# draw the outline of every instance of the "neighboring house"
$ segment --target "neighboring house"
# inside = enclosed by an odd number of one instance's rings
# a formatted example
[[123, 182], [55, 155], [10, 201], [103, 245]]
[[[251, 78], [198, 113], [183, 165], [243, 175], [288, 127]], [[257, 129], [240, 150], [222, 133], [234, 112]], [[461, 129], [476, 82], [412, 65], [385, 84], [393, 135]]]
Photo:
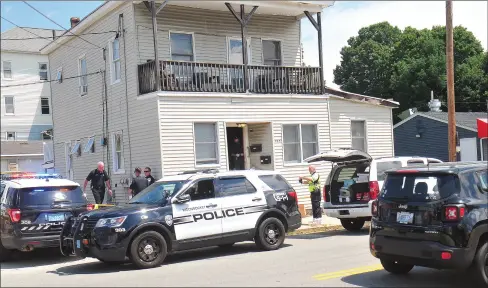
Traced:
[[[368, 151], [375, 157], [393, 156], [392, 109], [398, 106], [396, 102], [328, 89], [321, 86], [322, 67], [301, 67], [301, 20], [306, 10], [316, 13], [328, 6], [319, 1], [252, 1], [258, 7], [247, 26], [247, 45], [242, 45], [240, 24], [222, 1], [170, 1], [157, 15], [154, 22], [148, 10], [152, 3], [111, 1], [106, 3], [71, 28], [71, 32], [83, 37], [64, 37], [43, 48], [42, 52], [49, 54], [52, 78], [61, 70], [63, 78], [83, 76], [52, 84], [54, 113], [55, 165], [57, 172], [81, 183], [99, 161], [104, 161], [114, 183], [117, 200], [127, 198], [127, 182], [135, 167], [150, 166], [155, 177], [174, 175], [183, 171], [215, 168], [220, 170], [239, 169], [272, 169], [281, 171], [298, 192], [300, 202], [309, 207], [308, 187], [298, 184], [298, 176], [309, 173], [304, 158], [332, 148], [351, 147]], [[330, 170], [329, 163], [318, 167], [324, 182]], [[243, 65], [243, 47], [248, 47], [249, 65]], [[232, 1], [234, 9], [243, 4], [250, 2]], [[157, 32], [154, 41], [152, 24], [157, 22]], [[155, 45], [161, 62], [155, 62]], [[253, 8], [245, 4], [245, 10], [249, 13]], [[157, 63], [161, 63], [161, 70], [156, 70]], [[154, 81], [159, 73], [161, 81]]]
[[[448, 146], [448, 112], [430, 112], [417, 112], [398, 123], [394, 127], [395, 151], [395, 156], [423, 156], [436, 158], [445, 161], [449, 161]], [[487, 112], [455, 112], [456, 123], [456, 127], [459, 149], [459, 160], [464, 161], [469, 161], [488, 160], [488, 145], [486, 120], [487, 116]]]
[[[45, 168], [53, 168], [48, 165], [43, 166], [43, 140], [52, 142], [50, 135], [42, 132], [52, 128], [52, 110], [50, 84], [41, 82], [50, 80], [48, 57], [40, 53], [40, 49], [56, 38], [60, 31], [34, 28], [21, 28], [17, 27], [1, 33], [1, 129], [0, 138], [2, 142], [1, 154], [2, 170], [9, 169], [22, 171], [45, 172]], [[3, 141], [14, 141], [8, 145], [10, 150], [15, 152], [15, 156], [6, 156]], [[28, 152], [23, 148], [37, 146], [31, 150], [37, 152], [33, 154]], [[27, 146], [21, 144], [27, 141]], [[42, 155], [33, 155], [38, 153]], [[39, 82], [39, 84], [31, 84]]]

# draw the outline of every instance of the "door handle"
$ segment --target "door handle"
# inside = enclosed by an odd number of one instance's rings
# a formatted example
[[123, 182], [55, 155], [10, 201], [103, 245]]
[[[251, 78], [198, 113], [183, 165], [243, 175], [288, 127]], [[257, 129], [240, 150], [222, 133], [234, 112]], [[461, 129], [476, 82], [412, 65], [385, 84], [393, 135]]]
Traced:
[[258, 197], [256, 197], [251, 200], [253, 201], [259, 201], [263, 199], [259, 197]]

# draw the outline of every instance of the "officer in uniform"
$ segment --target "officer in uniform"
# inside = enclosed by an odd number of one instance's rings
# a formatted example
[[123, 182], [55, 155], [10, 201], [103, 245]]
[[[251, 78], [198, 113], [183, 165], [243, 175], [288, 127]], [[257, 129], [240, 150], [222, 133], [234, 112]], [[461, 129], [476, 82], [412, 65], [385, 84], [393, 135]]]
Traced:
[[322, 210], [320, 206], [321, 200], [321, 195], [320, 176], [316, 170], [315, 166], [310, 165], [309, 170], [310, 176], [299, 177], [299, 182], [303, 184], [308, 184], [311, 200], [313, 217], [313, 221], [312, 225], [320, 225], [322, 216]]
[[136, 167], [134, 171], [135, 176], [132, 180], [132, 182], [130, 185], [129, 190], [130, 198], [134, 197], [135, 196], [147, 187], [149, 186], [148, 181], [145, 177], [141, 176], [141, 172], [142, 168]]
[[110, 184], [110, 179], [107, 173], [104, 169], [104, 163], [100, 161], [97, 165], [97, 169], [92, 170], [87, 177], [84, 182], [83, 191], [85, 192], [87, 184], [90, 180], [91, 184], [91, 188], [96, 204], [102, 204], [104, 199], [106, 185], [108, 188], [108, 192], [110, 197], [112, 197], [112, 192]]

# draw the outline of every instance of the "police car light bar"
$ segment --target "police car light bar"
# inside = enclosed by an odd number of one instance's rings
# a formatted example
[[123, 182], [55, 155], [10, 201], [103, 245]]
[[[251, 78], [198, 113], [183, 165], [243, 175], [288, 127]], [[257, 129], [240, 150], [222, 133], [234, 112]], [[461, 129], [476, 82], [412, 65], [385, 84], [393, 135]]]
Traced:
[[37, 173], [15, 173], [17, 174], [9, 175], [3, 175], [4, 180], [15, 179], [51, 179], [62, 178], [59, 174], [53, 173], [55, 174]]

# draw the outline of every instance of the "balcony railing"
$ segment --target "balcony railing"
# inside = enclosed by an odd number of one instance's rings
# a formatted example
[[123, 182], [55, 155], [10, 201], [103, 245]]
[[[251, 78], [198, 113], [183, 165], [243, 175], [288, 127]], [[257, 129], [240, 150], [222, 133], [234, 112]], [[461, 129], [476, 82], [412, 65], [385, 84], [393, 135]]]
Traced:
[[[236, 64], [221, 64], [175, 61], [160, 61], [161, 91], [200, 92], [214, 92], [245, 93], [244, 76], [244, 65]], [[257, 93], [296, 94], [320, 94], [321, 90], [320, 75], [321, 69], [317, 67], [295, 67], [252, 65], [247, 65], [248, 92]], [[138, 65], [139, 89], [139, 94], [146, 94], [157, 90], [155, 71], [155, 61], [149, 61], [146, 63]]]

